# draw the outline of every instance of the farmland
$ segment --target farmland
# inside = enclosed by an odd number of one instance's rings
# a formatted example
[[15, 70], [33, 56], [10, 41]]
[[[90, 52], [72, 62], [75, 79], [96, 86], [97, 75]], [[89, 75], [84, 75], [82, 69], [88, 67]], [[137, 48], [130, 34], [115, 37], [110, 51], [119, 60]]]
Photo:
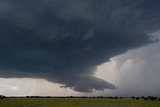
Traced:
[[129, 98], [119, 99], [100, 98], [99, 98], [8, 98], [4, 99], [0, 99], [0, 107], [160, 107], [160, 101], [156, 100], [157, 101], [145, 100], [141, 100], [143, 99], [138, 100]]

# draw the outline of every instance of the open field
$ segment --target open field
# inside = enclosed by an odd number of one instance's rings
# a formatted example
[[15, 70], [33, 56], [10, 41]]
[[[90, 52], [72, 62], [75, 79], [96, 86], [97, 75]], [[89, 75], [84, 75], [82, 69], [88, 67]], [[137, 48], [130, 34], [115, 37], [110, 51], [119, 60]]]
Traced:
[[115, 99], [97, 98], [35, 98], [31, 99], [23, 98], [8, 98], [6, 99], [0, 99], [0, 107], [160, 107], [160, 101], [146, 101], [142, 100], [124, 99]]

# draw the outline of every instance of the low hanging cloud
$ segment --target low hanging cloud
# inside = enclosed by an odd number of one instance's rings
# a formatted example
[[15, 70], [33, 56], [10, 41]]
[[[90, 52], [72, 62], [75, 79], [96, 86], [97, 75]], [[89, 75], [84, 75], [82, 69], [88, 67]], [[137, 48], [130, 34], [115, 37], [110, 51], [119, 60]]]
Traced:
[[99, 78], [95, 77], [96, 66], [108, 61], [111, 57], [122, 54], [131, 49], [137, 48], [153, 42], [149, 34], [159, 29], [160, 25], [160, 17], [159, 13], [160, 7], [160, 2], [156, 0], [87, 0], [26, 0], [28, 1], [21, 0], [0, 0], [0, 77], [9, 78], [21, 78], [25, 77], [36, 78], [42, 78], [65, 85], [63, 87], [69, 87], [80, 92], [92, 92], [93, 90], [116, 89], [115, 85]]

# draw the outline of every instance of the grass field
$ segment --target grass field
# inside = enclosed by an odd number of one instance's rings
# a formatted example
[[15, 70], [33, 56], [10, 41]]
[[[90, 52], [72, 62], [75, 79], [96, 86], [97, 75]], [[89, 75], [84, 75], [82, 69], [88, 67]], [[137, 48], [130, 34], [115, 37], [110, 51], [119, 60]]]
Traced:
[[124, 99], [120, 100], [122, 99], [117, 100], [115, 99], [95, 98], [39, 98], [35, 99], [19, 98], [8, 98], [6, 99], [1, 99], [0, 102], [0, 107], [160, 107], [160, 101], [148, 101], [140, 100]]

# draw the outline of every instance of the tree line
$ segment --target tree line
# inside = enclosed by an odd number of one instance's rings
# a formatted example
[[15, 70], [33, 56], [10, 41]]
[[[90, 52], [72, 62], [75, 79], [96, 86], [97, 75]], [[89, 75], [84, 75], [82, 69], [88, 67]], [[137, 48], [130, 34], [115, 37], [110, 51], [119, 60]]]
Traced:
[[133, 97], [135, 96], [129, 97], [122, 97], [114, 96], [116, 97], [109, 96], [111, 97], [98, 96], [94, 97], [96, 96], [91, 97], [83, 96], [74, 96], [60, 97], [45, 96], [31, 96], [17, 97], [7, 97], [3, 95], [0, 95], [0, 99], [13, 98], [29, 98], [27, 99], [32, 98], [100, 98], [115, 99], [124, 99], [129, 98], [135, 100], [147, 100], [156, 101], [160, 101], [160, 97], [149, 96], [147, 97], [142, 96], [140, 97]]

